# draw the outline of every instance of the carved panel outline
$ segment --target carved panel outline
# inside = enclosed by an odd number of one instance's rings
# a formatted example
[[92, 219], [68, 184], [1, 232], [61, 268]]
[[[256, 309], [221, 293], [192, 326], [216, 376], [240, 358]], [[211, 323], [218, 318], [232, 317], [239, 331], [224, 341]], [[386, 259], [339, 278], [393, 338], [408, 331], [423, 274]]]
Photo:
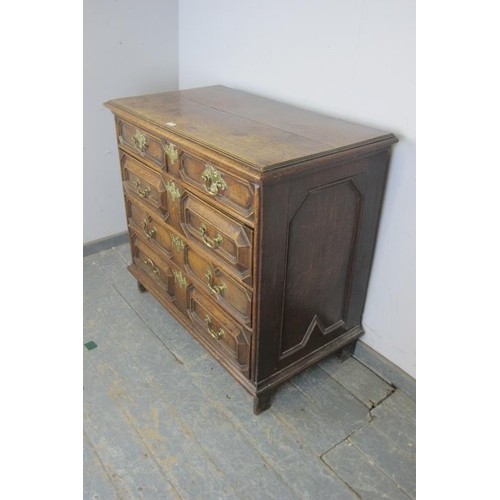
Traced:
[[[323, 336], [328, 335], [344, 325], [348, 310], [351, 291], [351, 284], [354, 271], [362, 217], [364, 193], [353, 178], [339, 180], [334, 182], [310, 189], [306, 193], [288, 220], [285, 265], [285, 278], [282, 308], [279, 342], [279, 359], [280, 361], [290, 356], [304, 348], [308, 343], [312, 333], [317, 327]], [[347, 270], [343, 298], [341, 319], [328, 326], [324, 325], [315, 313], [301, 340], [299, 343], [283, 352], [282, 347], [285, 313], [285, 307], [287, 295], [287, 281], [288, 275], [286, 271], [288, 269], [290, 250], [290, 228], [293, 220], [310, 195], [321, 190], [328, 189], [340, 184], [346, 184], [354, 193], [357, 199], [356, 208], [356, 212], [354, 216], [354, 228], [351, 241], [351, 248]]]

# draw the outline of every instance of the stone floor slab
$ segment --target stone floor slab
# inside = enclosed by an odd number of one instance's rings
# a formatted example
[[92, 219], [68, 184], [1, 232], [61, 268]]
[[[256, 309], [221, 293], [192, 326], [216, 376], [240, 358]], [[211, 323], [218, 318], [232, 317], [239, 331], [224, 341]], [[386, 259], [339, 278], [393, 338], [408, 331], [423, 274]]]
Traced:
[[338, 445], [323, 456], [323, 460], [347, 483], [358, 493], [362, 500], [410, 500], [409, 496], [405, 494], [402, 490], [369, 459], [354, 447], [351, 443], [346, 440]]
[[416, 464], [414, 459], [406, 450], [399, 447], [374, 425], [368, 424], [349, 437], [350, 442], [362, 453], [397, 484], [404, 492], [413, 498], [416, 496]]
[[341, 363], [335, 356], [331, 356], [320, 362], [319, 366], [328, 373], [368, 408], [372, 408], [376, 406], [394, 391], [394, 388], [388, 384], [368, 368], [352, 357]]

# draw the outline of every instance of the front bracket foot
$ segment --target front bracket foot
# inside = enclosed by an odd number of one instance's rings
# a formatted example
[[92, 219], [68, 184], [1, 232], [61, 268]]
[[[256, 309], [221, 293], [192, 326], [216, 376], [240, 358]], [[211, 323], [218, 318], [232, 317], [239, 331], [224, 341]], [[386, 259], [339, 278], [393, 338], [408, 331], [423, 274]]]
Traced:
[[254, 403], [253, 410], [255, 415], [257, 415], [268, 409], [271, 405], [271, 401], [273, 390], [267, 390], [254, 397]]

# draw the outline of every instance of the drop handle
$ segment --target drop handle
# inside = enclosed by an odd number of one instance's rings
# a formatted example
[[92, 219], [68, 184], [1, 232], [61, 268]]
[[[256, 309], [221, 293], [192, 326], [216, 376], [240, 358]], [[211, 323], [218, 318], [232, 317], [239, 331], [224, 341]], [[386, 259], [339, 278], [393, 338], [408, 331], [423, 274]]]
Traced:
[[173, 164], [178, 158], [178, 152], [174, 144], [170, 143], [167, 145], [163, 145], [163, 148], [165, 152], [169, 158], [171, 163]]
[[151, 216], [146, 219], [143, 219], [141, 224], [143, 229], [144, 234], [145, 234], [148, 239], [155, 239], [155, 238], [157, 231], [156, 227], [151, 228], [153, 229], [148, 230], [148, 225], [152, 220]]
[[222, 176], [220, 172], [211, 164], [205, 164], [205, 169], [201, 176], [204, 186], [206, 192], [212, 196], [218, 195], [220, 191], [227, 189], [227, 185]]
[[158, 275], [159, 275], [159, 270], [156, 266], [152, 259], [148, 258], [143, 261], [145, 265], [149, 265], [152, 269], [153, 274]]
[[209, 316], [205, 314], [204, 321], [207, 326], [207, 330], [208, 332], [214, 339], [219, 340], [223, 338], [224, 336], [224, 331], [221, 327], [216, 331], [213, 330], [211, 326], [211, 320]]
[[211, 240], [208, 236], [207, 228], [206, 228], [205, 224], [201, 224], [199, 230], [201, 234], [202, 238], [204, 242], [209, 248], [216, 249], [223, 244], [223, 240], [222, 236], [218, 233], [217, 234], [213, 240]]
[[135, 179], [135, 184], [137, 192], [141, 198], [145, 198], [149, 196], [151, 192], [151, 191], [150, 187], [147, 187], [143, 190], [141, 190], [141, 184], [139, 179]]
[[205, 276], [208, 280], [207, 285], [210, 290], [214, 293], [220, 295], [227, 291], [227, 287], [225, 283], [221, 283], [220, 285], [214, 285], [213, 282], [213, 278], [212, 273], [208, 269], [205, 274]]
[[147, 143], [147, 138], [145, 134], [137, 128], [136, 131], [135, 135], [131, 137], [132, 140], [136, 149], [142, 153], [144, 153], [147, 148], [148, 144]]

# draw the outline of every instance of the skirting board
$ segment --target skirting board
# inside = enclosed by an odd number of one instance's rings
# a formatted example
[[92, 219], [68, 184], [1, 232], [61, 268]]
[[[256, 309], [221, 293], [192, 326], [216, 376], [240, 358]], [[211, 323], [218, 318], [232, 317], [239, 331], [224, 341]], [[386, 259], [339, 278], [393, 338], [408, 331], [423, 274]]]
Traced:
[[[393, 363], [360, 340], [358, 339], [354, 356], [358, 360], [387, 382], [395, 387], [399, 388], [415, 401], [416, 399], [416, 380], [409, 375]], [[90, 242], [83, 245], [83, 256], [85, 257], [113, 247], [128, 243], [128, 232], [123, 232]]]
[[107, 249], [127, 243], [129, 237], [128, 232], [124, 232], [116, 234], [97, 240], [92, 241], [84, 244], [83, 247], [83, 257], [91, 255]]
[[416, 380], [396, 365], [360, 340], [358, 340], [354, 354], [354, 357], [387, 382], [393, 386], [403, 391], [416, 402]]

